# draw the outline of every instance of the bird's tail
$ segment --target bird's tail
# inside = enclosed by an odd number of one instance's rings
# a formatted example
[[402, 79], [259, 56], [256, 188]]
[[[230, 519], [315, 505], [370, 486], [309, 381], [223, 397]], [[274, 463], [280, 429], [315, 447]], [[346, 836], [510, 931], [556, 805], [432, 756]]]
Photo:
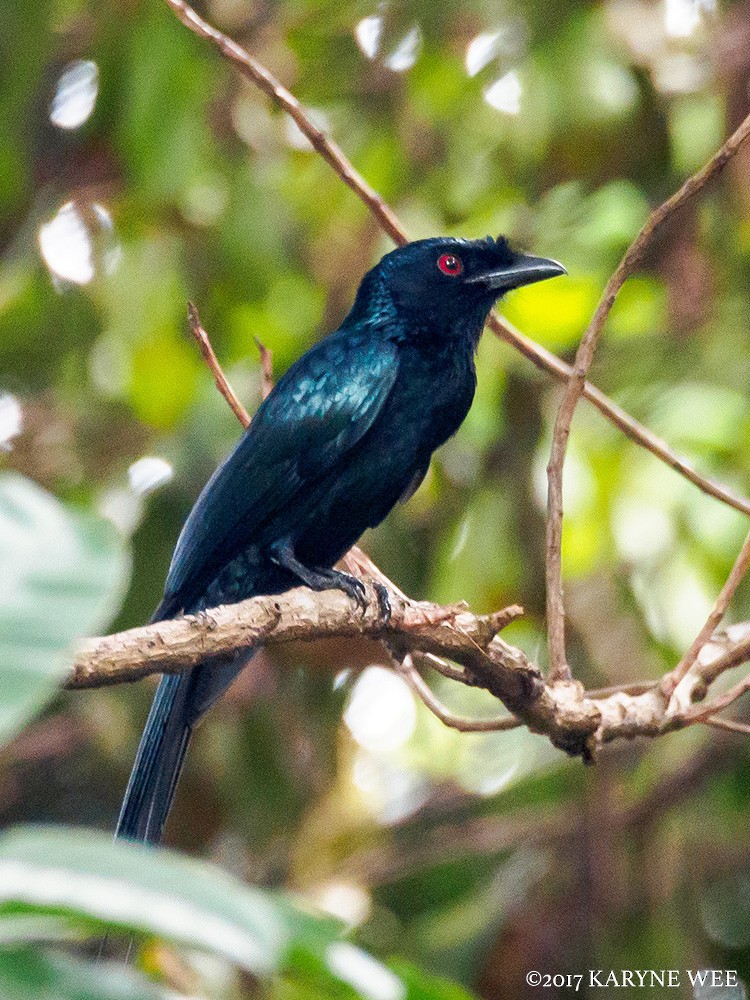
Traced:
[[116, 837], [151, 843], [159, 843], [183, 765], [193, 728], [192, 713], [188, 710], [193, 679], [192, 673], [163, 676], [156, 692], [131, 773], [116, 830]]
[[254, 650], [242, 650], [235, 653], [210, 659], [188, 672], [163, 677], [157, 689], [135, 759], [117, 825], [116, 837], [155, 844], [159, 843], [173, 799], [193, 730], [203, 715], [224, 692], [253, 655]]

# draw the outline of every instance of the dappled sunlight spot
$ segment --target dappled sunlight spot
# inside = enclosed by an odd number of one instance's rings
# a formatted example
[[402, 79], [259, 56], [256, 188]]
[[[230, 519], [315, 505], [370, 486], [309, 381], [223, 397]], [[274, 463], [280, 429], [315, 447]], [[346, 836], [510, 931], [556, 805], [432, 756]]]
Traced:
[[412, 815], [426, 802], [429, 795], [429, 782], [418, 772], [397, 766], [365, 751], [361, 751], [357, 754], [352, 770], [352, 783], [362, 794], [366, 806], [372, 815], [383, 825], [389, 825], [405, 819]]
[[95, 62], [88, 60], [76, 60], [66, 66], [58, 80], [49, 111], [50, 121], [57, 127], [67, 130], [73, 130], [81, 126], [92, 114], [97, 98], [99, 86], [99, 71]]
[[667, 35], [673, 38], [686, 38], [692, 35], [701, 23], [703, 13], [713, 14], [716, 10], [716, 0], [664, 0], [664, 26]]
[[522, 86], [516, 70], [511, 70], [488, 87], [484, 92], [484, 99], [491, 106], [497, 110], [510, 115], [516, 115], [520, 112], [522, 92]]
[[501, 35], [499, 31], [490, 33], [482, 33], [471, 40], [467, 47], [465, 59], [466, 70], [469, 76], [473, 77], [488, 65], [502, 50]]
[[414, 25], [397, 44], [393, 50], [384, 60], [384, 65], [394, 72], [404, 72], [408, 70], [415, 64], [422, 47], [422, 31], [418, 25]]
[[112, 488], [103, 490], [99, 497], [97, 505], [97, 511], [99, 515], [113, 524], [121, 534], [127, 537], [132, 535], [142, 520], [144, 510], [142, 497], [127, 488]]
[[653, 70], [653, 79], [655, 88], [664, 93], [687, 94], [700, 90], [707, 83], [708, 67], [703, 61], [688, 53], [680, 52], [667, 52], [656, 61]]
[[168, 482], [173, 478], [174, 472], [172, 464], [159, 456], [145, 456], [130, 465], [128, 472], [128, 479], [131, 490], [138, 496], [145, 496], [160, 486]]
[[13, 448], [13, 439], [21, 434], [23, 427], [23, 414], [20, 402], [12, 394], [4, 393], [0, 395], [0, 450], [9, 451]]
[[344, 713], [344, 721], [356, 742], [369, 751], [387, 751], [396, 749], [404, 744], [413, 734], [416, 724], [416, 709], [413, 696], [406, 682], [393, 672], [382, 667], [372, 666], [364, 670], [354, 686]]
[[371, 15], [362, 19], [357, 25], [355, 29], [355, 37], [358, 45], [363, 53], [368, 59], [373, 60], [377, 55], [379, 50], [383, 26], [382, 18], [378, 15]]
[[650, 632], [659, 641], [667, 643], [677, 649], [683, 649], [691, 643], [695, 635], [697, 622], [705, 621], [712, 607], [714, 598], [707, 581], [696, 568], [684, 559], [679, 559], [667, 565], [649, 571], [636, 569], [631, 575], [632, 589]]
[[370, 895], [365, 889], [352, 883], [338, 882], [330, 882], [319, 887], [313, 894], [313, 901], [320, 910], [344, 922], [349, 929], [360, 925], [366, 921], [371, 913], [372, 903]]
[[634, 562], [657, 557], [670, 551], [675, 541], [675, 533], [673, 521], [664, 508], [631, 498], [625, 498], [616, 504], [612, 517], [612, 525], [618, 552], [623, 559]]
[[468, 43], [465, 55], [465, 67], [468, 75], [473, 78], [493, 62], [501, 57], [519, 57], [527, 46], [529, 31], [525, 20], [520, 16], [511, 17], [496, 31], [480, 33]]
[[407, 993], [406, 985], [397, 975], [368, 954], [348, 942], [336, 942], [328, 946], [325, 955], [326, 965], [335, 976], [352, 987], [365, 1000], [405, 1000]]
[[156, 456], [145, 456], [130, 465], [128, 472], [128, 487], [118, 486], [103, 490], [99, 498], [97, 508], [100, 515], [109, 521], [125, 536], [132, 535], [141, 522], [145, 511], [144, 498], [153, 491], [171, 480], [174, 474], [173, 466], [164, 459]]
[[121, 257], [121, 249], [115, 236], [112, 218], [108, 211], [99, 203], [79, 205], [71, 201], [63, 205], [52, 219], [39, 228], [38, 241], [41, 255], [54, 280], [81, 285], [91, 283], [99, 268], [107, 274], [114, 270]]
[[352, 673], [351, 668], [344, 668], [343, 670], [339, 670], [334, 676], [332, 684], [332, 691], [338, 691], [350, 680]]
[[94, 277], [91, 241], [88, 230], [75, 204], [70, 202], [62, 206], [54, 218], [40, 227], [38, 239], [43, 259], [54, 276], [78, 284], [88, 284]]
[[637, 81], [629, 69], [618, 63], [600, 60], [593, 62], [588, 70], [588, 88], [590, 97], [602, 107], [613, 113], [623, 113], [633, 108], [638, 100], [639, 92]]
[[383, 52], [384, 21], [382, 15], [377, 14], [366, 17], [359, 21], [354, 31], [356, 41], [361, 51], [371, 62], [380, 56], [385, 67], [394, 72], [405, 72], [413, 67], [421, 51], [423, 38], [420, 26], [415, 24], [397, 41], [389, 51]]

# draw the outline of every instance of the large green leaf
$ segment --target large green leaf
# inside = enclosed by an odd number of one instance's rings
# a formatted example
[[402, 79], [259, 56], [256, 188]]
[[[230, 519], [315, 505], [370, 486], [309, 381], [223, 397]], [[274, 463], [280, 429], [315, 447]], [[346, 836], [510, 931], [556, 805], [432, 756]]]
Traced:
[[252, 888], [212, 865], [164, 849], [111, 840], [108, 835], [86, 829], [26, 827], [9, 832], [0, 838], [0, 938], [15, 942], [22, 940], [23, 920], [30, 926], [29, 940], [54, 938], [81, 930], [100, 934], [106, 928], [154, 935], [188, 947], [219, 954], [259, 977], [277, 976], [278, 996], [360, 998], [364, 1000], [468, 1000], [461, 989], [423, 974], [408, 964], [392, 970], [348, 941], [342, 940], [337, 922], [311, 913], [289, 895]]
[[129, 562], [123, 541], [112, 526], [96, 517], [69, 510], [53, 496], [28, 479], [13, 473], [0, 475], [0, 741], [6, 741], [46, 702], [63, 676], [72, 641], [96, 630], [105, 624], [115, 610], [126, 583]]
[[107, 834], [86, 829], [44, 828], [20, 828], [0, 838], [0, 938], [4, 918], [24, 913], [77, 914], [117, 929], [154, 934], [174, 942], [220, 954], [257, 975], [267, 975], [285, 966], [294, 949], [318, 954], [337, 938], [337, 926], [333, 921], [312, 916], [282, 894], [266, 892], [245, 885], [214, 866], [169, 851], [111, 839]]

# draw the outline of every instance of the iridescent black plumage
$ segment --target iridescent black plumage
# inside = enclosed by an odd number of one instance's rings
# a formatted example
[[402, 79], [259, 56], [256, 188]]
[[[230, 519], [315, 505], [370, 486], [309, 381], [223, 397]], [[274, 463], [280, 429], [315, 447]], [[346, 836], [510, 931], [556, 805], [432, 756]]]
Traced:
[[[340, 328], [310, 349], [281, 378], [234, 449], [203, 490], [180, 535], [155, 621], [256, 595], [282, 592], [303, 582], [318, 589], [338, 586], [357, 597], [358, 584], [331, 568], [368, 527], [375, 527], [401, 498], [411, 494], [426, 473], [433, 451], [456, 431], [470, 408], [475, 388], [474, 353], [489, 310], [503, 291], [564, 272], [560, 264], [515, 253], [503, 238], [474, 241], [435, 239], [416, 242], [389, 253], [364, 277], [352, 309]], [[211, 663], [162, 680], [143, 735], [121, 813], [117, 834], [133, 839], [159, 841], [193, 727], [253, 654], [249, 651], [220, 663]]]

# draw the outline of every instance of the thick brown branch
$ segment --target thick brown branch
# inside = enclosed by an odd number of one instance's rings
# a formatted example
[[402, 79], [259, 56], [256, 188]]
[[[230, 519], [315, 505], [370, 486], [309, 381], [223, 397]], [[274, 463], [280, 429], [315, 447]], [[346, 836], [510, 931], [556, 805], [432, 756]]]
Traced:
[[750, 114], [705, 166], [686, 181], [676, 193], [652, 212], [609, 280], [592, 320], [581, 341], [576, 354], [572, 376], [568, 381], [555, 419], [548, 471], [548, 499], [546, 549], [547, 615], [550, 674], [552, 681], [570, 679], [565, 646], [565, 618], [562, 589], [562, 561], [561, 557], [563, 502], [562, 492], [563, 468], [573, 415], [584, 390], [584, 386], [604, 326], [619, 291], [638, 265], [658, 229], [718, 174], [750, 135]]
[[[657, 686], [636, 695], [621, 690], [603, 697], [587, 696], [579, 683], [545, 685], [541, 672], [521, 651], [507, 644], [497, 633], [518, 611], [510, 609], [479, 617], [465, 609], [412, 602], [391, 591], [392, 616], [386, 624], [381, 620], [377, 595], [372, 585], [367, 583], [368, 609], [363, 613], [356, 612], [350, 600], [338, 590], [315, 593], [303, 587], [281, 595], [256, 598], [194, 616], [158, 623], [104, 638], [85, 640], [75, 657], [67, 687], [95, 687], [136, 680], [151, 673], [184, 671], [217, 656], [262, 643], [286, 642], [337, 636], [366, 636], [384, 640], [398, 658], [425, 652], [463, 666], [463, 682], [484, 688], [498, 698], [519, 721], [568, 752], [590, 758], [601, 743], [642, 735], [655, 736], [698, 722], [706, 722], [750, 688], [750, 677], [710, 703], [698, 704], [719, 672], [750, 659], [750, 640], [743, 638], [734, 646], [726, 636], [721, 639], [723, 655], [703, 663], [700, 656], [668, 702]], [[516, 721], [495, 720], [462, 728], [510, 728]]]

